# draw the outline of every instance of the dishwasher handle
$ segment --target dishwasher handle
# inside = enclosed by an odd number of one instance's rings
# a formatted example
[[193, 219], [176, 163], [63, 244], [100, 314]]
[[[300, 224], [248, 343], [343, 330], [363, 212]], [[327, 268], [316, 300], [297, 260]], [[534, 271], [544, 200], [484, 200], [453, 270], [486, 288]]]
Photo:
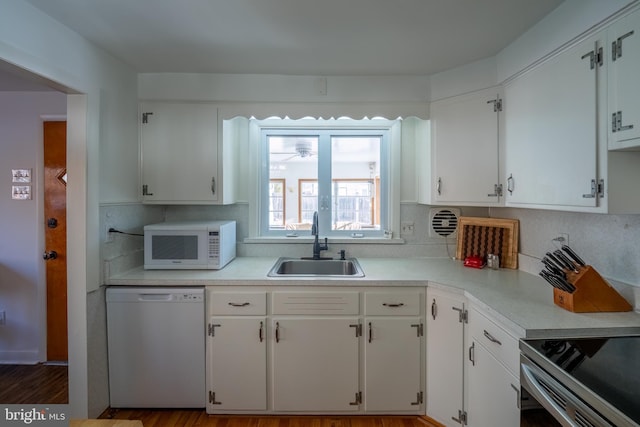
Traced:
[[169, 301], [174, 301], [174, 295], [170, 293], [139, 293], [138, 296], [138, 301], [146, 302]]

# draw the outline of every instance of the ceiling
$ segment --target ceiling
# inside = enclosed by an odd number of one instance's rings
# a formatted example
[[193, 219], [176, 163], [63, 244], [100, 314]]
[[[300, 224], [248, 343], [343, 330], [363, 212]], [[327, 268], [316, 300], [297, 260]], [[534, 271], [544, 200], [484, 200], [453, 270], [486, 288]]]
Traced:
[[184, 72], [215, 73], [367, 76], [382, 75], [429, 75], [494, 55], [558, 6], [563, 0], [179, 0], [25, 0], [133, 67], [138, 72]]

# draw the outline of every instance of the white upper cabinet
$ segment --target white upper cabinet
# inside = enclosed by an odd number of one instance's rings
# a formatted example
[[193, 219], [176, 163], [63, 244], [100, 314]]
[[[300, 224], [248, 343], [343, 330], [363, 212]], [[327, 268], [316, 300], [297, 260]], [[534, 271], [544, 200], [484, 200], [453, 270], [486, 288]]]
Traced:
[[493, 206], [502, 204], [502, 186], [500, 180], [500, 119], [502, 108], [502, 88], [496, 87], [472, 93], [436, 101], [431, 104], [432, 168], [430, 199], [431, 204], [465, 205], [472, 206]]
[[637, 80], [640, 75], [640, 11], [636, 11], [613, 24], [608, 30], [608, 73], [609, 149], [631, 149], [640, 150], [640, 85]]
[[[228, 161], [232, 147], [224, 147], [222, 139], [219, 139], [217, 109], [215, 105], [204, 103], [158, 102], [143, 102], [140, 111], [141, 179], [142, 201], [146, 203], [171, 204], [226, 204], [235, 202], [233, 192], [225, 191], [225, 180], [232, 180], [233, 164]], [[223, 164], [227, 171], [223, 176]]]
[[598, 75], [602, 68], [598, 60], [598, 52], [603, 45], [602, 34], [590, 38], [534, 68], [505, 86], [506, 185], [506, 205], [551, 208], [564, 207], [568, 209], [596, 207], [602, 189], [598, 187]]

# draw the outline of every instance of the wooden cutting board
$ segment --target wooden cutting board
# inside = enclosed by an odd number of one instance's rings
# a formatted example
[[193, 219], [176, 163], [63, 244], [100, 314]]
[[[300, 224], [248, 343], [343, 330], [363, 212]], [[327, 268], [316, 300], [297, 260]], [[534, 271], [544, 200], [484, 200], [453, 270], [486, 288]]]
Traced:
[[458, 259], [463, 260], [468, 256], [479, 256], [486, 259], [487, 254], [493, 254], [500, 256], [500, 268], [518, 269], [518, 255], [519, 221], [512, 219], [484, 218], [476, 217], [459, 217], [459, 224], [456, 257]]

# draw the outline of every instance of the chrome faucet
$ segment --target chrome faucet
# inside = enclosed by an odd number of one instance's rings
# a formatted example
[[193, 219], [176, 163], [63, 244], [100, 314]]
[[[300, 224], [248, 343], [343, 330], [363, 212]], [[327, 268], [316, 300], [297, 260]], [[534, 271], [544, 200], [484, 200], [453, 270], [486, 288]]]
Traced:
[[321, 251], [325, 251], [328, 250], [328, 240], [325, 236], [324, 245], [320, 244], [318, 236], [319, 235], [318, 218], [318, 213], [316, 210], [313, 215], [313, 221], [311, 229], [311, 234], [315, 236], [313, 247], [313, 259], [317, 260], [321, 259], [320, 255]]

